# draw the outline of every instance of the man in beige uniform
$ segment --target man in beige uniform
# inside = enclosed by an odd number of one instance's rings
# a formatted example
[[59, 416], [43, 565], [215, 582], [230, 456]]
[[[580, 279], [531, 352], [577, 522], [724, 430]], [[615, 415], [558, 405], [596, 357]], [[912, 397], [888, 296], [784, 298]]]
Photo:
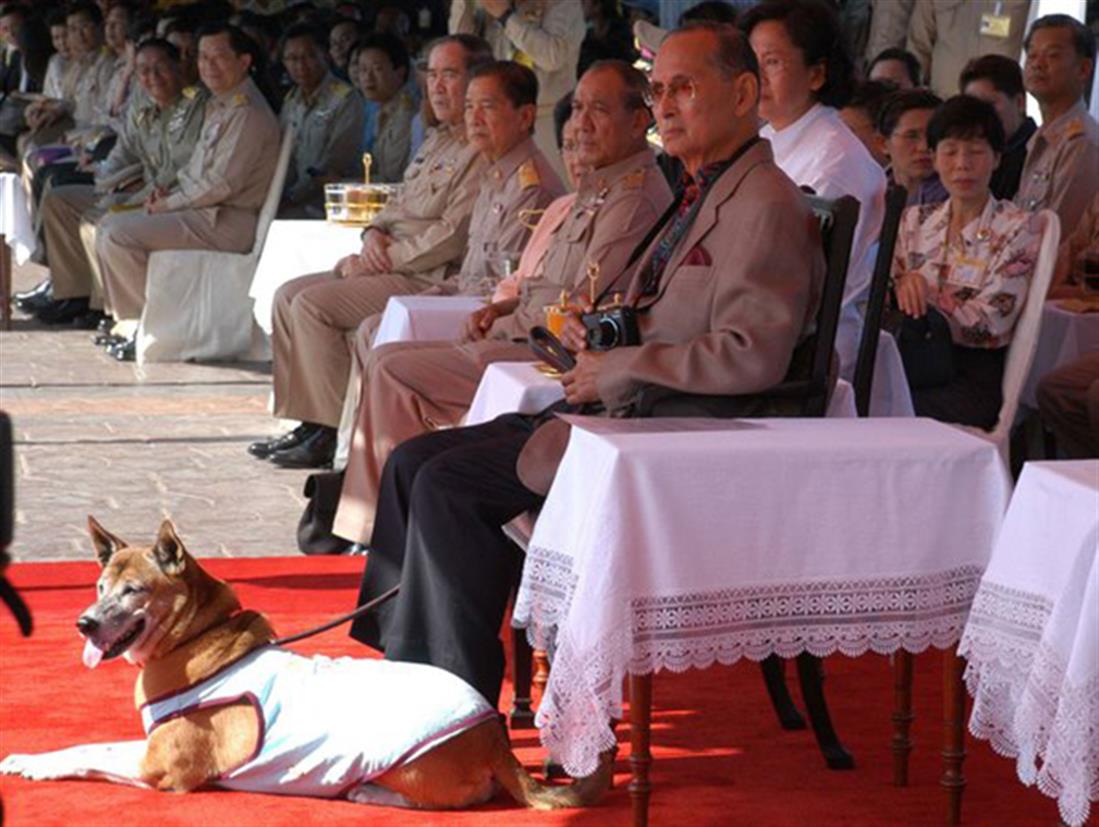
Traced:
[[326, 40], [324, 33], [309, 25], [297, 25], [286, 31], [282, 53], [283, 64], [295, 86], [286, 96], [279, 116], [282, 126], [294, 128], [294, 145], [283, 189], [279, 212], [280, 218], [324, 218], [324, 181], [357, 178], [361, 171], [359, 152], [363, 128], [363, 106], [351, 86], [328, 72], [326, 60]]
[[[145, 302], [146, 265], [150, 253], [157, 250], [207, 249], [242, 252], [252, 248], [258, 212], [266, 196], [277, 162], [280, 135], [277, 118], [248, 74], [252, 63], [247, 38], [235, 27], [223, 26], [206, 30], [199, 42], [199, 72], [212, 97], [207, 105], [201, 135], [188, 165], [179, 172], [177, 188], [153, 190], [143, 211], [110, 214], [101, 222], [96, 245], [108, 300], [115, 318], [121, 321], [137, 321]], [[122, 360], [133, 359], [134, 342], [132, 338], [115, 353]]]
[[1052, 209], [1060, 216], [1062, 238], [1070, 237], [1099, 186], [1099, 125], [1088, 113], [1082, 98], [1094, 67], [1096, 50], [1094, 37], [1084, 25], [1065, 15], [1049, 15], [1036, 20], [1027, 36], [1024, 78], [1026, 89], [1039, 101], [1043, 124], [1030, 139], [1015, 204], [1028, 210]]
[[431, 106], [441, 125], [432, 131], [406, 171], [402, 191], [388, 203], [364, 234], [362, 252], [342, 259], [332, 271], [300, 277], [284, 284], [275, 294], [272, 315], [274, 414], [279, 417], [300, 420], [303, 426], [270, 444], [273, 450], [289, 449], [308, 439], [325, 443], [324, 450], [331, 454], [350, 368], [347, 337], [364, 319], [382, 311], [390, 296], [419, 293], [429, 289], [451, 292], [467, 244], [471, 212], [483, 177], [486, 162], [465, 137], [463, 118], [466, 88], [471, 70], [492, 60], [486, 43], [462, 34], [439, 39], [430, 51], [427, 89]]
[[41, 204], [54, 300], [80, 303], [95, 310], [103, 310], [102, 280], [93, 273], [95, 224], [109, 209], [140, 207], [153, 189], [174, 187], [178, 171], [188, 162], [202, 125], [207, 94], [193, 87], [184, 90], [178, 51], [165, 40], [149, 39], [140, 44], [136, 56], [136, 76], [147, 97], [130, 107], [115, 147], [96, 170], [96, 185], [68, 185], [48, 189]]
[[371, 134], [365, 135], [365, 149], [372, 154], [371, 180], [379, 182], [400, 182], [412, 152], [412, 122], [419, 109], [409, 84], [410, 60], [406, 49], [399, 37], [386, 33], [375, 33], [360, 41], [356, 61], [358, 89], [369, 105], [377, 105]]
[[970, 59], [987, 54], [998, 54], [1017, 59], [1020, 52], [1031, 0], [916, 0], [908, 28], [907, 49], [918, 57], [925, 76], [929, 76], [931, 89], [944, 98], [956, 94], [958, 77]]
[[538, 116], [535, 129], [536, 140], [545, 155], [553, 161], [560, 175], [564, 175], [554, 141], [553, 108], [560, 99], [574, 88], [576, 80], [576, 68], [585, 31], [585, 21], [581, 0], [452, 0], [448, 31], [478, 34], [488, 41], [497, 59], [511, 59], [529, 66], [534, 70], [539, 82]]
[[334, 533], [354, 542], [367, 543], [372, 529], [381, 469], [394, 446], [424, 431], [457, 425], [470, 403], [486, 365], [499, 361], [528, 361], [533, 358], [525, 339], [532, 325], [544, 324], [544, 306], [556, 304], [563, 292], [575, 304], [586, 303], [591, 287], [587, 280], [588, 264], [597, 264], [602, 280], [596, 291], [613, 290], [626, 273], [627, 258], [671, 202], [671, 192], [645, 139], [651, 116], [643, 103], [647, 85], [642, 74], [622, 62], [596, 62], [582, 77], [574, 95], [572, 125], [577, 129], [581, 160], [593, 170], [582, 179], [575, 203], [548, 247], [541, 271], [522, 281], [518, 299], [477, 312], [469, 325], [472, 340], [465, 343], [396, 343], [379, 348], [365, 359], [363, 390]]

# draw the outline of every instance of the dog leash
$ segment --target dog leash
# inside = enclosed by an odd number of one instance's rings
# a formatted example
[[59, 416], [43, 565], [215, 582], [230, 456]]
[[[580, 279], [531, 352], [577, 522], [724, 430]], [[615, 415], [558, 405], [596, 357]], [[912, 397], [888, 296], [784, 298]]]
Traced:
[[343, 624], [373, 609], [392, 598], [398, 593], [400, 588], [398, 584], [374, 599], [364, 604], [353, 611], [312, 629], [293, 635], [272, 640], [271, 645], [283, 645], [299, 641], [316, 635]]

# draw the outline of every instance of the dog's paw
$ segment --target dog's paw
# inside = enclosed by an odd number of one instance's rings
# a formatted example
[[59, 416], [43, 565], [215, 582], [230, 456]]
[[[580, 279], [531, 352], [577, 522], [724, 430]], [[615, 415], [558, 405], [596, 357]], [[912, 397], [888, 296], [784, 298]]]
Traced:
[[71, 768], [63, 762], [58, 762], [55, 756], [48, 754], [12, 754], [0, 761], [0, 773], [10, 775], [18, 775], [33, 780], [52, 780], [71, 776]]

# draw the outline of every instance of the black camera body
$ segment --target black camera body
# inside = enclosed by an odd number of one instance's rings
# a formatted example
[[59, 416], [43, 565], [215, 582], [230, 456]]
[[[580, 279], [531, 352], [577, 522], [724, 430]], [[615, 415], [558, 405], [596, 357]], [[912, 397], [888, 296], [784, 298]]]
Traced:
[[618, 347], [635, 346], [641, 343], [636, 311], [631, 305], [615, 304], [580, 316], [580, 320], [586, 329], [586, 340], [589, 349], [593, 351], [607, 351]]

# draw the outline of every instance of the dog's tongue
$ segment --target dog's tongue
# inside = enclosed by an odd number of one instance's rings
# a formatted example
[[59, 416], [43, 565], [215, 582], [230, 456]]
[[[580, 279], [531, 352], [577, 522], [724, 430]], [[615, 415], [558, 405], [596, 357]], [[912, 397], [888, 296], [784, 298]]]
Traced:
[[83, 654], [83, 662], [86, 667], [93, 670], [100, 662], [104, 654], [102, 650], [93, 643], [91, 639], [86, 639]]

